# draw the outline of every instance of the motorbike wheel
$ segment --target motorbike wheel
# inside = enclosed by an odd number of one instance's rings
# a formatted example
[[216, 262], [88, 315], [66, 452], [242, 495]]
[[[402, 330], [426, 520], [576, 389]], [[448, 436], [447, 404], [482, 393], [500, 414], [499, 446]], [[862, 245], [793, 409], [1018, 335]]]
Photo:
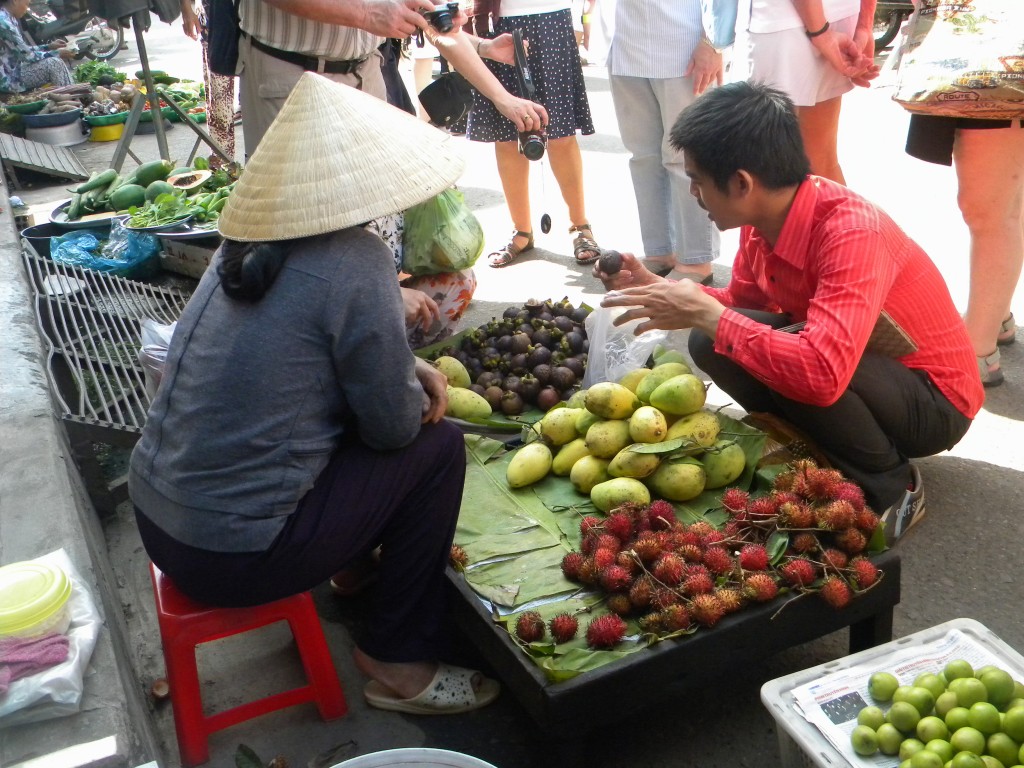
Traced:
[[89, 59], [107, 61], [114, 58], [120, 50], [124, 42], [124, 29], [120, 26], [112, 27], [104, 20], [95, 16], [84, 29], [82, 34], [88, 34], [95, 40], [95, 44], [86, 51], [86, 55]]
[[874, 17], [874, 48], [876, 53], [881, 51], [893, 41], [899, 32], [905, 15], [903, 12], [895, 10], [877, 10]]

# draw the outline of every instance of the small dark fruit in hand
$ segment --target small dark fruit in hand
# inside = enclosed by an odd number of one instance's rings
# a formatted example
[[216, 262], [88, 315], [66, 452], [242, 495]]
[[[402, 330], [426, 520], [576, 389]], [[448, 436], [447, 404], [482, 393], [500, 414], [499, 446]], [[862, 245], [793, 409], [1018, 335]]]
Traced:
[[605, 250], [602, 254], [599, 261], [599, 267], [600, 271], [607, 275], [613, 275], [619, 272], [622, 267], [622, 256], [620, 252], [613, 250]]

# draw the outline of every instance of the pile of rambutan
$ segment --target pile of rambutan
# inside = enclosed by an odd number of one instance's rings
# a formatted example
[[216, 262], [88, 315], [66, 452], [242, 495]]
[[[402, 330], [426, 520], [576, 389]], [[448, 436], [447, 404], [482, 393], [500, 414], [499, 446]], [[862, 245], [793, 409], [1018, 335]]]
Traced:
[[[879, 518], [865, 503], [862, 490], [835, 469], [820, 467], [812, 460], [802, 458], [777, 475], [769, 492], [757, 498], [738, 488], [726, 489], [721, 499], [726, 521], [719, 528], [706, 521], [683, 525], [668, 502], [658, 500], [649, 505], [625, 504], [610, 511], [606, 517], [586, 516], [580, 520], [581, 546], [564, 557], [560, 566], [567, 579], [604, 593], [607, 612], [591, 621], [585, 633], [588, 646], [598, 649], [613, 648], [627, 633], [626, 619], [633, 619], [644, 634], [657, 639], [713, 626], [725, 616], [753, 604], [769, 602], [782, 593], [816, 594], [838, 610], [878, 581], [882, 574], [867, 556], [869, 543], [879, 525]], [[516, 633], [525, 643], [543, 639], [545, 626], [538, 613], [520, 613]], [[556, 618], [562, 627], [556, 635], [553, 619], [551, 629], [555, 642], [564, 642], [576, 636], [575, 618], [565, 613]]]

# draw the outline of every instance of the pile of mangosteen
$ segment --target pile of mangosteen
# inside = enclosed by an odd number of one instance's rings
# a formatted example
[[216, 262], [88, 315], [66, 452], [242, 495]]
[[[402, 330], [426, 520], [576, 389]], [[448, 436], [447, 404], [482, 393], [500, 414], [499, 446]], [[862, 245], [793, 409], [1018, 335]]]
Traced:
[[546, 411], [578, 390], [585, 371], [589, 344], [583, 324], [591, 310], [584, 306], [575, 307], [566, 297], [559, 302], [530, 300], [520, 307], [509, 307], [497, 318], [465, 334], [457, 346], [450, 346], [438, 351], [435, 357], [450, 355], [463, 363], [473, 382], [469, 388], [489, 401], [494, 410], [507, 415], [518, 415], [531, 405]]

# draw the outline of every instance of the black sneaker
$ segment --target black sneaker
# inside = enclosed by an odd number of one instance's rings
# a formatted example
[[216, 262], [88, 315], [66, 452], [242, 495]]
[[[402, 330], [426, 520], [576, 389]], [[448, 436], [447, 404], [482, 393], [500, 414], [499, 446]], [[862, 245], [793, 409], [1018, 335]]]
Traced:
[[913, 487], [905, 492], [898, 502], [894, 504], [881, 515], [881, 521], [884, 527], [887, 544], [891, 547], [918, 522], [925, 516], [925, 498], [922, 480], [918, 468], [911, 464]]

